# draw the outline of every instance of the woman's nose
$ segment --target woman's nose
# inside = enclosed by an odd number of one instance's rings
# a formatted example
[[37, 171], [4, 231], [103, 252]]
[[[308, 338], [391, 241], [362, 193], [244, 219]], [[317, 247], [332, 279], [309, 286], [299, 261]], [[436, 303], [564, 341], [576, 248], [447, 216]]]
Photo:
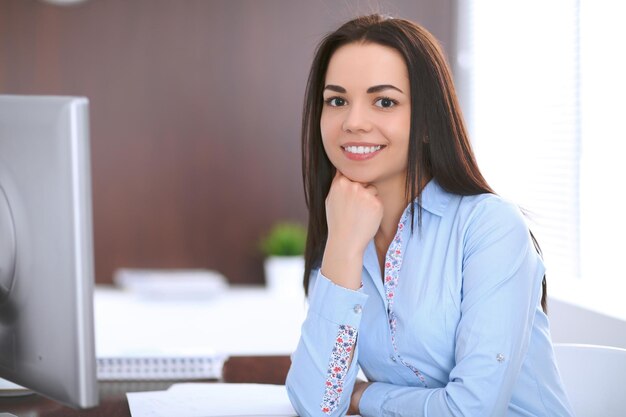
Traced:
[[372, 125], [368, 114], [366, 106], [362, 104], [352, 104], [348, 110], [345, 114], [345, 119], [344, 119], [342, 127], [345, 132], [350, 132], [354, 133], [359, 131], [364, 132], [371, 130]]

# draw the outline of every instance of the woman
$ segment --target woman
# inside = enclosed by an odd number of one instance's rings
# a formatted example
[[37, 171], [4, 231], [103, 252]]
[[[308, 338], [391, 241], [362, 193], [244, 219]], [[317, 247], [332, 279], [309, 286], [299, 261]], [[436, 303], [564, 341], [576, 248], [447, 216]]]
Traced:
[[[326, 37], [319, 46], [309, 75], [303, 118], [303, 173], [309, 217], [305, 280], [310, 307], [286, 382], [291, 401], [300, 416], [359, 414], [366, 416], [572, 416], [555, 364], [545, 307], [544, 267], [522, 215], [514, 205], [495, 195], [481, 174], [472, 152], [447, 64], [435, 39], [426, 30], [408, 21], [374, 15], [354, 19]], [[369, 382], [356, 380], [359, 364]]]

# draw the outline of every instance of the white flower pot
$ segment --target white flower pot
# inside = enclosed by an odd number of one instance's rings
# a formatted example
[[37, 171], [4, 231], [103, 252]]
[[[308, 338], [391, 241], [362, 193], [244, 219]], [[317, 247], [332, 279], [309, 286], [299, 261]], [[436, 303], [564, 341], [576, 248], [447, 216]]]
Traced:
[[292, 297], [300, 299], [304, 297], [303, 283], [304, 265], [304, 260], [303, 256], [274, 256], [266, 258], [264, 265], [267, 289], [277, 295], [288, 297]]

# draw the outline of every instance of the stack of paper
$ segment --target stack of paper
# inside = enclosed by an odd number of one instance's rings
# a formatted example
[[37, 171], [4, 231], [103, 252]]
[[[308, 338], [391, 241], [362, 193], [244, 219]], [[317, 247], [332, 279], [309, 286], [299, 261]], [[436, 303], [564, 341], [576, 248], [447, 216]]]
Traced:
[[290, 402], [285, 387], [281, 385], [249, 384], [197, 383], [174, 384], [168, 391], [126, 393], [132, 417], [169, 417], [173, 416], [182, 417], [244, 416], [297, 416]]

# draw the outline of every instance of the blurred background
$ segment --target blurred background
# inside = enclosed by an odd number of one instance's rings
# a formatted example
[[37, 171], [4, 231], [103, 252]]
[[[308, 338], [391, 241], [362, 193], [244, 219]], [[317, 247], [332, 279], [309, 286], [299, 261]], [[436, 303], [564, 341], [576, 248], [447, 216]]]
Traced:
[[[64, 6], [41, 0], [0, 0], [0, 94], [82, 95], [90, 99], [96, 282], [110, 283], [117, 268], [209, 268], [223, 273], [233, 284], [261, 284], [264, 280], [259, 240], [278, 221], [307, 222], [301, 178], [300, 127], [304, 89], [315, 46], [325, 34], [353, 16], [377, 12], [420, 22], [439, 39], [450, 62], [481, 170], [496, 191], [525, 208], [531, 228], [541, 244], [548, 269], [548, 290], [556, 339], [626, 346], [626, 274], [621, 264], [626, 226], [620, 187], [626, 175], [626, 134], [623, 128], [626, 60], [623, 53], [625, 5], [609, 0], [569, 0], [510, 2], [491, 0], [339, 0], [86, 0]], [[589, 337], [579, 339], [582, 324]]]
[[326, 0], [90, 0], [63, 7], [41, 0], [0, 0], [0, 93], [9, 94], [81, 95], [90, 99], [91, 142], [96, 282], [109, 283], [116, 268], [206, 268], [218, 270], [233, 283], [263, 283], [262, 256], [258, 248], [259, 240], [277, 220], [307, 221], [301, 177], [300, 128], [304, 89], [315, 46], [327, 32], [335, 29], [341, 22], [362, 13], [383, 12], [421, 22], [439, 38], [448, 52], [454, 51], [452, 2], [420, 0], [353, 2]]

